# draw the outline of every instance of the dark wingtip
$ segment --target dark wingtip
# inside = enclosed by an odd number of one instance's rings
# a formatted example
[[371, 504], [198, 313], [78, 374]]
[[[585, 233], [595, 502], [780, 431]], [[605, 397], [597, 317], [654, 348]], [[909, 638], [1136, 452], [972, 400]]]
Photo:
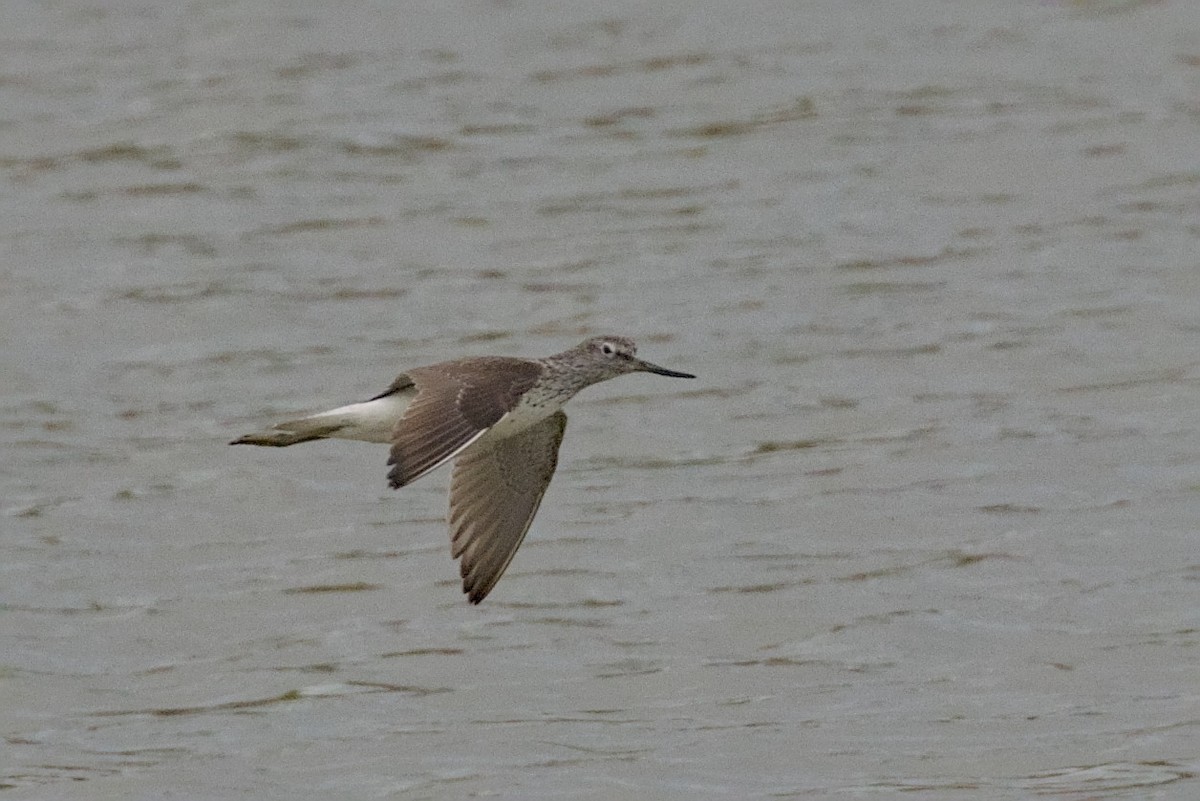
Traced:
[[394, 490], [403, 487], [407, 482], [403, 475], [400, 467], [393, 459], [389, 459], [388, 464], [392, 466], [387, 475], [389, 487]]
[[463, 591], [467, 596], [467, 600], [473, 605], [478, 605], [481, 601], [485, 599], [490, 591], [490, 589], [481, 589], [479, 585], [469, 580], [464, 575]]

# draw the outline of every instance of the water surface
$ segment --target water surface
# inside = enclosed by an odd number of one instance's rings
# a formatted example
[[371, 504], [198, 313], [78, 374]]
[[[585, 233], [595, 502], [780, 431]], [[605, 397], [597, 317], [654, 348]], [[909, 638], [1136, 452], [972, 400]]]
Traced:
[[[1193, 799], [1200, 788], [1199, 470], [1200, 12], [1187, 2], [829, 3], [190, 3], [8, 3], [0, 13], [0, 376], [0, 734], [4, 798], [657, 798]], [[472, 353], [544, 355], [604, 331], [634, 335], [647, 359], [701, 376], [694, 383], [633, 376], [589, 390], [574, 401], [559, 471], [527, 542], [493, 595], [478, 609], [462, 600], [446, 541], [444, 471], [395, 494], [386, 488], [384, 448], [329, 442], [281, 451], [227, 448], [228, 439], [277, 419], [374, 395], [404, 368]]]

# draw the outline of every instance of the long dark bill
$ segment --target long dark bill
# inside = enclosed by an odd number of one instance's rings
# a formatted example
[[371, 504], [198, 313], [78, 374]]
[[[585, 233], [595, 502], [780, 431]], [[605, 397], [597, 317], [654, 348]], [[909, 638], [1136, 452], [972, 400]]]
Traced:
[[640, 366], [641, 370], [652, 373], [669, 377], [693, 379], [697, 377], [691, 374], [667, 369], [651, 363], [639, 360], [638, 362]]

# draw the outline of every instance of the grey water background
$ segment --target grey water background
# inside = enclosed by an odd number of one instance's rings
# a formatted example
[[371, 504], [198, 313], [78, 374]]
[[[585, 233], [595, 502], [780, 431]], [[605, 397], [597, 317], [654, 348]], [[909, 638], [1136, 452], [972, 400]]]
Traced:
[[[1195, 799], [1200, 790], [1200, 5], [1188, 2], [524, 2], [15, 2], [0, 8], [0, 799], [649, 798]], [[701, 376], [691, 383], [638, 375], [590, 389], [573, 401], [558, 476], [512, 568], [481, 608], [462, 600], [443, 525], [445, 470], [397, 493], [385, 488], [385, 448], [326, 442], [281, 451], [226, 447], [229, 438], [288, 416], [371, 396], [407, 367], [468, 354], [546, 355], [605, 331], [637, 337], [647, 359]]]

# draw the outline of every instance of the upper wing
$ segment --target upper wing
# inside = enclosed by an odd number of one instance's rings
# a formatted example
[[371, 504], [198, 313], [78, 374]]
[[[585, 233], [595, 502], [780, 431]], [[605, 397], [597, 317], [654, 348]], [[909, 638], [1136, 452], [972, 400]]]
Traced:
[[379, 400], [404, 390], [413, 388], [415, 385], [411, 377], [407, 373], [402, 373], [393, 381], [385, 391], [369, 399], [367, 402]]
[[451, 486], [449, 516], [452, 556], [459, 558], [464, 591], [471, 603], [479, 603], [491, 590], [504, 572], [524, 538], [556, 468], [558, 451], [566, 425], [566, 415], [560, 411], [526, 430], [464, 454], [455, 465]]
[[390, 459], [389, 484], [393, 488], [404, 486], [458, 455], [516, 406], [526, 391], [535, 384], [542, 372], [541, 366], [530, 360], [497, 357], [483, 357], [449, 362], [411, 370], [405, 373], [417, 390], [417, 394], [394, 429]]

